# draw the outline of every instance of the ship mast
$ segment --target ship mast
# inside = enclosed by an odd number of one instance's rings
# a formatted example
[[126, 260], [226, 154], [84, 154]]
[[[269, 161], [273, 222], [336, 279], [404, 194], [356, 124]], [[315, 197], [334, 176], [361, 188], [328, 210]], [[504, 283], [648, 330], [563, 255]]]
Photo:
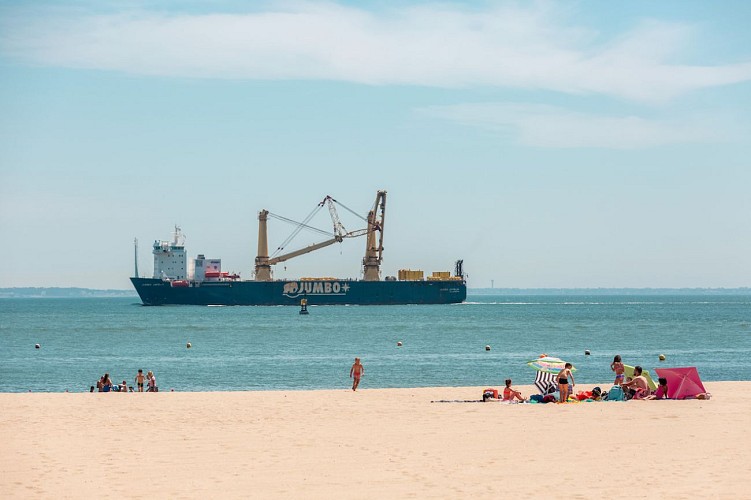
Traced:
[[[377, 194], [373, 209], [368, 213], [368, 222], [365, 257], [363, 259], [363, 281], [380, 281], [380, 265], [382, 261], [383, 247], [383, 231], [385, 216], [386, 194], [386, 190], [380, 190]], [[376, 245], [376, 230], [380, 234]], [[377, 215], [380, 209], [380, 216]]]
[[138, 239], [134, 237], [134, 264], [135, 268], [134, 273], [134, 277], [139, 277], [138, 264]]

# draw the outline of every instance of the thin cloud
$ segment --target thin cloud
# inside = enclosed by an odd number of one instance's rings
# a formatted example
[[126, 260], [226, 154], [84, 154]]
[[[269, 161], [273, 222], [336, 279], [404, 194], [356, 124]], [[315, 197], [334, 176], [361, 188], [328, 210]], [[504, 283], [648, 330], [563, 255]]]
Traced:
[[375, 85], [413, 85], [450, 88], [481, 86], [538, 89], [580, 94], [595, 93], [642, 101], [660, 101], [701, 88], [751, 81], [751, 61], [713, 66], [672, 62], [697, 35], [685, 24], [647, 21], [611, 39], [589, 27], [576, 25], [562, 8], [543, 3], [520, 7], [513, 3], [472, 9], [442, 4], [412, 6], [399, 9], [373, 11], [330, 3], [282, 3], [262, 12], [201, 14], [169, 14], [144, 11], [114, 14], [61, 13], [58, 9], [47, 11], [15, 11], [0, 20], [0, 52], [10, 57], [40, 65], [108, 70], [147, 75], [208, 78], [333, 80]]
[[519, 143], [528, 146], [550, 148], [579, 148], [636, 149], [675, 144], [723, 142], [733, 140], [735, 134], [727, 132], [735, 127], [728, 126], [718, 127], [723, 120], [670, 120], [651, 119], [635, 116], [604, 116], [577, 112], [553, 106], [513, 103], [475, 103], [445, 106], [434, 106], [422, 108], [419, 112], [431, 117], [437, 117], [492, 131], [504, 136], [515, 136]]

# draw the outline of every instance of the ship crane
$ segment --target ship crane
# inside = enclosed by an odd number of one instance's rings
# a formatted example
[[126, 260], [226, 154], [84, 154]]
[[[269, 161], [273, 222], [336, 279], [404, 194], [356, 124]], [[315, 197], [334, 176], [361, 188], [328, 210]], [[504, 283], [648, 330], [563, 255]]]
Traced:
[[[368, 221], [366, 251], [363, 261], [363, 281], [376, 281], [380, 280], [380, 265], [382, 261], [383, 253], [383, 231], [385, 218], [386, 198], [387, 191], [382, 190], [377, 192], [376, 199], [373, 208], [368, 215]], [[376, 230], [380, 235], [376, 246]]]
[[[307, 225], [312, 218], [325, 204], [328, 208], [333, 226], [334, 233], [333, 237], [322, 242], [311, 245], [304, 248], [277, 256], [269, 257], [268, 250], [267, 223], [269, 216], [289, 222], [295, 222], [271, 213], [266, 210], [259, 212], [258, 254], [255, 260], [255, 281], [272, 281], [271, 266], [288, 260], [329, 246], [335, 243], [341, 242], [346, 238], [352, 238], [367, 235], [369, 239], [377, 224], [368, 223], [368, 228], [348, 232], [341, 222], [336, 209], [335, 202], [361, 219], [365, 219], [330, 196], [326, 196], [306, 218], [303, 222], [299, 223], [293, 232], [277, 249], [275, 253], [280, 252], [304, 228], [312, 230], [328, 235], [330, 234]], [[380, 264], [380, 255], [376, 259]], [[376, 269], [376, 277], [379, 269]], [[369, 220], [373, 217], [369, 215]]]

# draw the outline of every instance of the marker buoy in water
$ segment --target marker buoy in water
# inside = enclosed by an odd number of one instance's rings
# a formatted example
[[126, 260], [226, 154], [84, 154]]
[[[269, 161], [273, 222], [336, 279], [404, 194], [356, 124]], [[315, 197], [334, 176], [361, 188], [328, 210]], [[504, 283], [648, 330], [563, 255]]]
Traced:
[[40, 349], [41, 346], [38, 342], [36, 345], [35, 343], [35, 348], [38, 349]]
[[584, 353], [587, 357], [588, 356], [591, 354], [589, 350], [585, 350]]
[[486, 351], [490, 351], [491, 350], [491, 346], [490, 345], [486, 345], [485, 348]]
[[186, 348], [190, 349], [192, 346], [193, 345], [189, 342], [187, 342], [186, 347]]
[[660, 361], [665, 361], [666, 357], [664, 354], [660, 354], [658, 357]]
[[396, 345], [398, 346], [396, 347], [401, 347], [403, 345], [402, 341], [398, 341]]

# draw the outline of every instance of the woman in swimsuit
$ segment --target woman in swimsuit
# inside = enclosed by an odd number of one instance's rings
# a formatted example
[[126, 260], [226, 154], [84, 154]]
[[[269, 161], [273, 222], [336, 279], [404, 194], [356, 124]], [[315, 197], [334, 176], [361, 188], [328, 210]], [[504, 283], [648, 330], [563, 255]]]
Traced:
[[506, 379], [505, 384], [506, 386], [503, 391], [503, 399], [509, 401], [513, 401], [515, 397], [520, 401], [524, 401], [524, 399], [520, 392], [512, 389], [511, 386], [511, 379]]
[[611, 370], [615, 372], [615, 378], [614, 385], [619, 385], [623, 384], [624, 380], [624, 376], [625, 368], [621, 360], [621, 355], [615, 355], [613, 363], [611, 363]]
[[112, 388], [112, 383], [110, 378], [109, 373], [105, 373], [103, 377], [102, 384], [102, 391], [105, 392], [110, 392]]
[[[571, 393], [571, 389], [574, 384], [574, 378], [572, 372], [573, 365], [570, 363], [566, 363], [565, 368], [560, 371], [557, 376], [558, 380], [560, 397], [560, 402], [566, 402], [568, 398]], [[571, 388], [569, 387], [568, 378], [569, 376], [571, 379]]]

